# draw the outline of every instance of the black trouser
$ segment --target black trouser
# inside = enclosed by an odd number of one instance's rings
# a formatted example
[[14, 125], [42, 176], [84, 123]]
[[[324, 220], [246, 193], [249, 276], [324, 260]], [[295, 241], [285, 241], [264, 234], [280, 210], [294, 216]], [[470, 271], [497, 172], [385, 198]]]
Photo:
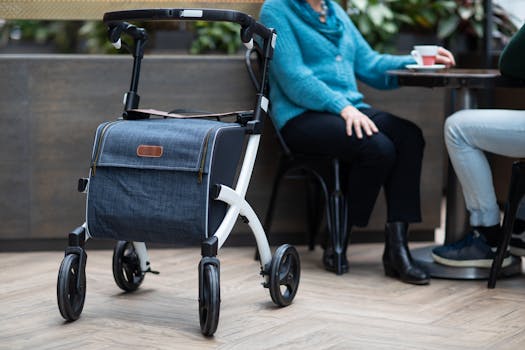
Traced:
[[346, 134], [346, 125], [341, 116], [322, 112], [309, 111], [288, 121], [281, 131], [284, 139], [293, 152], [320, 155], [334, 155], [344, 162], [350, 164], [347, 191], [349, 202], [349, 216], [351, 224], [362, 227], [367, 225], [381, 186], [384, 186], [387, 206], [387, 222], [421, 222], [420, 201], [420, 181], [421, 167], [425, 142], [420, 129], [413, 123], [386, 112], [368, 108], [360, 110], [378, 126], [379, 132], [369, 137], [363, 132], [363, 139], [358, 139], [353, 131], [352, 137]]

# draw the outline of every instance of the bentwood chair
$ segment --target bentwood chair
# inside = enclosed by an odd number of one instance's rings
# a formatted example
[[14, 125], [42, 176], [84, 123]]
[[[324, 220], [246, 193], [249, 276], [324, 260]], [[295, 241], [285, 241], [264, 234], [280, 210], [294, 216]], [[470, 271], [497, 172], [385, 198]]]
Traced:
[[[307, 191], [308, 241], [309, 249], [313, 251], [324, 209], [329, 238], [334, 251], [334, 261], [335, 273], [340, 275], [345, 272], [343, 251], [348, 241], [348, 201], [345, 195], [346, 191], [342, 185], [341, 180], [346, 172], [346, 167], [338, 158], [332, 157], [296, 153], [291, 151], [284, 140], [279, 130], [272, 121], [277, 139], [281, 147], [281, 153], [274, 179], [266, 216], [264, 222], [264, 229], [268, 236], [271, 229], [279, 189], [283, 180], [290, 177], [300, 177], [306, 179]], [[259, 92], [258, 63], [262, 57], [262, 53], [254, 47], [246, 51], [245, 62], [253, 84]]]
[[493, 261], [489, 277], [488, 288], [495, 288], [497, 278], [501, 270], [502, 263], [510, 241], [517, 212], [521, 201], [525, 193], [525, 161], [518, 161], [513, 163], [512, 167], [512, 171], [509, 188], [508, 198], [505, 205], [503, 222], [502, 227], [502, 236], [503, 236], [497, 249], [496, 256]]

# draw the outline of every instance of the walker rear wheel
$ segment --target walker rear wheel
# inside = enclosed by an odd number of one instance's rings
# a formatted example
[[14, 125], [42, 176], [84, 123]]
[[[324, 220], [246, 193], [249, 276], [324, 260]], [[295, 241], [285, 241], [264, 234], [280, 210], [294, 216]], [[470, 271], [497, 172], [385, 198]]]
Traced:
[[300, 260], [297, 250], [291, 245], [286, 244], [279, 247], [276, 251], [272, 259], [269, 278], [269, 288], [271, 297], [274, 303], [280, 306], [286, 306], [290, 304], [294, 298], [299, 285], [300, 275]]
[[86, 291], [86, 286], [85, 271], [79, 267], [79, 256], [75, 254], [67, 254], [64, 258], [59, 269], [57, 284], [57, 298], [59, 310], [62, 317], [68, 321], [74, 321], [78, 319], [83, 309]]
[[144, 279], [144, 274], [141, 270], [139, 258], [132, 243], [127, 241], [118, 241], [114, 248], [113, 259], [113, 273], [114, 279], [118, 287], [127, 292], [131, 292], [137, 290], [143, 281]]
[[212, 336], [215, 332], [218, 326], [220, 305], [220, 295], [219, 274], [217, 266], [210, 264], [205, 264], [202, 271], [203, 274], [202, 279], [202, 290], [199, 294], [203, 296], [199, 301], [199, 313], [201, 332], [207, 336]]

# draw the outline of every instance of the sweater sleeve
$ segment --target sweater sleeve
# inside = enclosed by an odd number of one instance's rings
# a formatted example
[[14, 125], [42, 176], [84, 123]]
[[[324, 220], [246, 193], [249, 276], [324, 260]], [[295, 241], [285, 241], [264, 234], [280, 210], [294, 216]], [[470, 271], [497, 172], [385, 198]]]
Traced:
[[371, 48], [367, 41], [363, 37], [362, 35], [352, 22], [346, 16], [349, 30], [356, 47], [356, 57], [354, 65], [354, 69], [356, 73], [357, 78], [366, 84], [378, 89], [391, 89], [397, 87], [397, 79], [387, 75], [385, 71], [404, 68], [408, 64], [412, 64], [416, 63], [413, 57], [409, 55], [399, 55], [381, 54]]
[[327, 111], [332, 113], [339, 114], [344, 107], [350, 104], [346, 97], [342, 94], [332, 89], [325, 83], [314, 75], [312, 71], [303, 61], [300, 48], [292, 29], [285, 16], [276, 9], [265, 3], [261, 11], [260, 18], [261, 22], [267, 26], [275, 29], [277, 33], [276, 45], [273, 58], [271, 64], [271, 75], [284, 93], [292, 102], [307, 109], [321, 111]]
[[513, 36], [511, 40], [504, 49], [500, 57], [499, 65], [501, 73], [508, 76], [518, 78], [525, 79], [525, 25], [523, 25], [519, 31]]

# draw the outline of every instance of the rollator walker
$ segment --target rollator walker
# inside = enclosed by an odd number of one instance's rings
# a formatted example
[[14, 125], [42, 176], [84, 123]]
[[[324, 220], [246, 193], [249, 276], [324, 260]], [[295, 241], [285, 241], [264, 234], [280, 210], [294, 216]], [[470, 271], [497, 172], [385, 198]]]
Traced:
[[[218, 325], [220, 303], [219, 260], [216, 255], [227, 239], [239, 216], [247, 223], [255, 236], [265, 288], [269, 289], [271, 299], [279, 306], [288, 306], [296, 295], [300, 277], [300, 259], [295, 247], [286, 244], [278, 247], [273, 255], [263, 228], [253, 209], [245, 199], [259, 144], [264, 119], [268, 114], [269, 101], [267, 95], [268, 66], [274, 50], [276, 33], [256, 21], [248, 15], [237, 11], [210, 9], [146, 9], [105, 13], [103, 21], [108, 27], [109, 38], [116, 48], [125, 47], [134, 57], [130, 89], [125, 95], [123, 116], [115, 120], [104, 123], [98, 127], [95, 137], [89, 177], [79, 180], [79, 191], [87, 194], [86, 207], [86, 222], [69, 233], [67, 248], [58, 273], [57, 294], [59, 311], [65, 320], [72, 321], [78, 319], [83, 309], [86, 290], [86, 241], [90, 238], [113, 239], [117, 241], [113, 254], [113, 276], [118, 287], [127, 292], [132, 292], [140, 286], [147, 272], [152, 272], [145, 242], [172, 243], [191, 241], [200, 243], [202, 257], [198, 267], [199, 301], [199, 315], [201, 331], [206, 336], [214, 335]], [[141, 20], [225, 21], [241, 24], [240, 36], [245, 45], [258, 51], [262, 57], [255, 105], [253, 111], [185, 116], [177, 113], [139, 109], [138, 81], [147, 35], [145, 30], [126, 21]], [[120, 39], [123, 34], [132, 39], [134, 44], [129, 45]], [[222, 116], [233, 117], [235, 122], [219, 121]], [[233, 186], [240, 157], [243, 163]]]

